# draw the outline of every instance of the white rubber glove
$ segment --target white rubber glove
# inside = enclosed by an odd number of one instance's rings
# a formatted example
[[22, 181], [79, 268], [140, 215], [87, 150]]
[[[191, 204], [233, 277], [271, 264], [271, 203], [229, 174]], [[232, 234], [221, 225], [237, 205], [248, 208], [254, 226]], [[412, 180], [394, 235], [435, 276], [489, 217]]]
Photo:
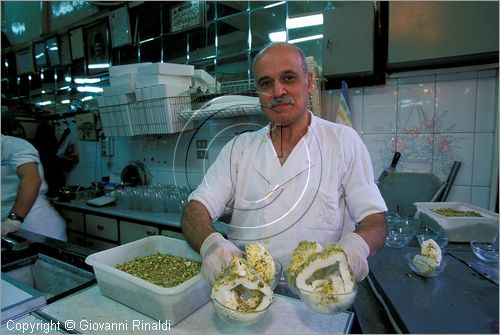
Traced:
[[4, 236], [8, 234], [16, 231], [19, 230], [20, 226], [21, 226], [22, 222], [18, 220], [14, 220], [7, 218], [6, 220], [2, 222], [1, 227], [1, 235]]
[[346, 235], [342, 237], [338, 243], [343, 249], [347, 256], [349, 264], [352, 270], [354, 275], [357, 282], [361, 281], [366, 278], [369, 272], [369, 268], [368, 264], [367, 259], [370, 253], [369, 247], [361, 236], [353, 232]]
[[214, 283], [217, 276], [229, 263], [234, 256], [242, 256], [242, 252], [234, 244], [227, 240], [219, 233], [213, 233], [207, 237], [200, 248], [200, 254], [203, 259], [201, 268], [201, 272], [204, 278], [211, 287]]

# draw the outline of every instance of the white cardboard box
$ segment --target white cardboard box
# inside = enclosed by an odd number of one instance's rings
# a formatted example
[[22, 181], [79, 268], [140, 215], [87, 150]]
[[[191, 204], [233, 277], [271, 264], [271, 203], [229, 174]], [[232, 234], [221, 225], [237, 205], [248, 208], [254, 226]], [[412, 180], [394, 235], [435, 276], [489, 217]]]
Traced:
[[193, 86], [196, 82], [196, 84], [203, 85], [213, 85], [217, 84], [215, 78], [202, 69], [196, 69], [194, 72], [193, 82]]
[[185, 85], [173, 85], [159, 84], [161, 85], [156, 85], [152, 87], [152, 98], [156, 98], [173, 97], [177, 96], [189, 90], [189, 86]]
[[119, 270], [115, 266], [138, 257], [148, 256], [160, 252], [201, 262], [201, 258], [199, 254], [192, 250], [186, 241], [165, 236], [151, 236], [87, 256], [86, 263], [93, 266], [97, 281], [102, 294], [162, 322], [169, 320], [172, 326], [178, 323], [210, 300], [211, 289], [200, 274], [175, 287], [169, 288], [161, 287]]
[[146, 87], [153, 86], [161, 84], [172, 85], [180, 85], [191, 86], [191, 77], [187, 76], [167, 75], [145, 75], [141, 73], [136, 76], [136, 81], [135, 83], [137, 88], [141, 88]]
[[130, 82], [130, 83], [119, 85], [104, 87], [103, 90], [103, 96], [114, 96], [118, 95], [131, 93], [135, 93], [135, 89], [136, 87], [135, 82]]
[[[135, 93], [137, 101], [142, 101], [150, 99], [166, 98], [170, 98], [175, 97], [189, 90], [189, 87], [185, 85], [173, 85], [159, 84], [161, 85], [156, 85], [148, 87], [136, 88]], [[149, 89], [149, 94], [144, 92]]]
[[[470, 204], [459, 202], [416, 202], [415, 205], [417, 209], [415, 216], [419, 218], [420, 223], [434, 230], [440, 231], [441, 230], [450, 242], [469, 242], [472, 240], [477, 240], [487, 242], [491, 242], [496, 238], [499, 228], [499, 215], [493, 212]], [[482, 217], [454, 217], [442, 216], [432, 210], [439, 208], [448, 208], [461, 211], [473, 211], [479, 213]]]
[[119, 76], [132, 73], [134, 74], [138, 73], [138, 68], [142, 73], [143, 68], [151, 64], [152, 63], [149, 62], [145, 63], [141, 63], [131, 64], [112, 66], [108, 69], [110, 77], [113, 76]]
[[140, 74], [145, 75], [155, 75], [160, 74], [165, 75], [186, 76], [190, 77], [194, 75], [194, 65], [188, 65], [172, 63], [153, 63], [146, 66], [140, 69]]
[[129, 73], [125, 74], [117, 76], [110, 76], [109, 78], [110, 86], [120, 85], [127, 84], [133, 82], [135, 82], [136, 74], [137, 73]]

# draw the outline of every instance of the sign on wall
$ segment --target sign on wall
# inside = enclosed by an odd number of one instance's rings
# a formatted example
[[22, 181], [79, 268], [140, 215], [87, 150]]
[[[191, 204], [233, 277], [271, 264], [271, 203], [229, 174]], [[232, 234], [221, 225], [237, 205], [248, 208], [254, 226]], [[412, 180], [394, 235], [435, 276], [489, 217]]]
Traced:
[[204, 23], [204, 3], [199, 1], [190, 1], [177, 6], [171, 8], [170, 12], [171, 32], [178, 32], [199, 27], [203, 27]]

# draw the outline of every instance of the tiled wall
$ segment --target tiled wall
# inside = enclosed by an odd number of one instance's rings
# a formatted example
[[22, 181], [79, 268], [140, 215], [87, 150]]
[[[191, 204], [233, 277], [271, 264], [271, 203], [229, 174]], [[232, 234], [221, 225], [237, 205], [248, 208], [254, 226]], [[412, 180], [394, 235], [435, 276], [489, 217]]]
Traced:
[[[397, 171], [410, 172], [433, 173], [443, 181], [447, 178], [454, 161], [460, 161], [461, 165], [447, 200], [471, 203], [487, 209], [496, 198], [498, 165], [498, 70], [482, 70], [421, 76], [413, 76], [387, 80], [386, 85], [353, 89], [349, 90], [353, 125], [367, 145], [370, 152], [376, 177], [390, 164], [394, 151], [399, 151], [402, 155], [397, 167]], [[339, 90], [324, 92], [324, 105], [329, 112], [336, 110]]]
[[[404, 172], [408, 171], [432, 173], [445, 181], [455, 160], [462, 164], [447, 200], [468, 202], [489, 209], [496, 198], [498, 163], [498, 70], [481, 70], [421, 76], [410, 76], [387, 80], [386, 85], [349, 89], [353, 125], [367, 145], [370, 152], [376, 177], [390, 162], [396, 149], [403, 154], [396, 170]], [[214, 159], [222, 146], [238, 132], [257, 127], [265, 122], [263, 118], [251, 117], [239, 120], [236, 126], [231, 119], [208, 121], [196, 131], [191, 131], [180, 137], [176, 134], [144, 137], [119, 137], [114, 140], [114, 157], [101, 157], [101, 142], [81, 141], [78, 144], [81, 155], [81, 161], [68, 177], [67, 184], [87, 186], [104, 176], [110, 176], [112, 182], [119, 182], [121, 171], [125, 165], [137, 160], [143, 162], [151, 174], [153, 183], [177, 183], [194, 187], [202, 181], [203, 172]], [[335, 114], [339, 90], [323, 92], [323, 102], [326, 118], [332, 119]], [[208, 160], [196, 159], [196, 139], [207, 139], [209, 146]]]

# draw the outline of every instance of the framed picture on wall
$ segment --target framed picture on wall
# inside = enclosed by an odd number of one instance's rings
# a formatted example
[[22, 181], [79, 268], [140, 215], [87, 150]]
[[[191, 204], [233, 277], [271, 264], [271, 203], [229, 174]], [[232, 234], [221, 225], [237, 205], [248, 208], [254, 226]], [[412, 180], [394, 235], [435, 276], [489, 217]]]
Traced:
[[61, 65], [66, 66], [66, 65], [70, 65], [72, 63], [71, 52], [70, 41], [69, 34], [64, 34], [60, 36], [60, 57]]
[[48, 57], [49, 62], [51, 66], [57, 66], [61, 65], [59, 41], [57, 36], [53, 36], [48, 38], [45, 42], [46, 49]]
[[32, 46], [25, 48], [16, 52], [16, 56], [17, 74], [19, 75], [24, 74], [31, 73], [35, 71], [34, 63], [33, 58], [34, 60], [34, 56], [32, 52]]
[[38, 41], [33, 43], [33, 51], [35, 60], [35, 64], [37, 68], [44, 68], [48, 66], [47, 58], [46, 47], [45, 41]]
[[127, 5], [117, 9], [110, 12], [109, 17], [111, 36], [112, 47], [115, 48], [120, 47], [126, 45], [130, 45], [132, 41], [131, 38], [130, 24], [129, 20], [128, 9]]
[[170, 27], [171, 32], [179, 32], [195, 28], [203, 27], [205, 18], [204, 2], [200, 1], [189, 1], [173, 7], [170, 10]]
[[69, 36], [71, 52], [71, 59], [74, 61], [85, 57], [83, 38], [83, 29], [80, 27], [69, 31]]
[[104, 21], [100, 23], [89, 27], [85, 29], [85, 32], [87, 69], [89, 73], [97, 73], [106, 71], [110, 65], [110, 53], [109, 32], [107, 23]]

